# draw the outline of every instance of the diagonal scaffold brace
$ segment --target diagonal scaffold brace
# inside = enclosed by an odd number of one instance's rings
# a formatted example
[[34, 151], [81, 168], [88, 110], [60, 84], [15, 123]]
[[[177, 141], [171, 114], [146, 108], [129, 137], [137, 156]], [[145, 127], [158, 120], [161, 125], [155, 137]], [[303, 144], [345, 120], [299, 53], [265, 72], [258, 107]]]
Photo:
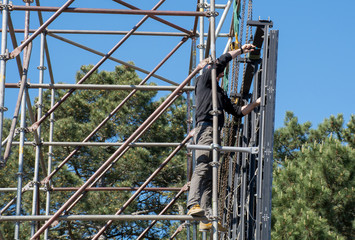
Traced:
[[115, 153], [90, 177], [85, 184], [82, 185], [77, 192], [75, 192], [72, 196], [43, 226], [32, 236], [31, 240], [33, 240], [39, 237], [41, 233], [51, 225], [76, 199], [78, 197], [90, 186], [92, 182], [104, 172], [111, 163], [117, 159], [117, 157], [121, 155], [129, 145], [129, 144], [135, 140], [137, 136], [143, 133], [147, 130], [146, 126], [148, 126], [152, 121], [167, 105], [171, 104], [174, 98], [181, 93], [181, 91], [201, 69], [202, 68], [198, 66], [165, 100], [142, 124], [124, 143], [121, 147], [117, 149]]

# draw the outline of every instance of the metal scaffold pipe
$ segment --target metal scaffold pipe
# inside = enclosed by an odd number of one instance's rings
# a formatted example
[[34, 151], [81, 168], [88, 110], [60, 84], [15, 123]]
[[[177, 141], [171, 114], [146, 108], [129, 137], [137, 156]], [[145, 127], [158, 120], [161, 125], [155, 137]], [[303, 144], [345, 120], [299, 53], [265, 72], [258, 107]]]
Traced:
[[[74, 221], [78, 220], [83, 221], [105, 221], [109, 220], [116, 221], [136, 221], [143, 220], [148, 221], [152, 220], [163, 221], [169, 221], [173, 220], [180, 221], [184, 221], [188, 220], [193, 221], [199, 221], [206, 220], [206, 217], [194, 217], [187, 215], [71, 215], [67, 216], [61, 216], [56, 219], [63, 221]], [[0, 216], [0, 222], [15, 221], [46, 221], [53, 217], [53, 214], [48, 216]]]
[[[140, 188], [136, 187], [90, 187], [92, 188], [87, 188], [86, 191], [136, 191]], [[182, 187], [156, 187], [152, 188], [144, 188], [144, 191], [151, 191], [155, 192], [166, 191], [180, 191]], [[51, 191], [55, 192], [62, 191], [76, 191], [80, 188], [78, 187], [50, 187], [50, 189], [44, 188], [40, 188], [41, 191]], [[10, 192], [17, 191], [17, 188], [0, 188], [0, 192]], [[28, 191], [32, 191], [35, 189], [33, 188], [28, 188]]]
[[86, 183], [84, 183], [76, 193], [55, 213], [52, 218], [47, 221], [37, 232], [32, 238], [33, 240], [40, 236], [40, 234], [52, 224], [76, 199], [76, 198], [80, 196], [90, 184], [96, 180], [96, 178], [100, 176], [112, 162], [116, 160], [116, 159], [128, 146], [137, 136], [144, 133], [143, 129], [155, 118], [155, 116], [159, 114], [167, 105], [171, 104], [171, 100], [175, 98], [175, 97], [181, 90], [192, 78], [201, 68], [196, 68], [182, 83], [173, 93], [166, 98], [166, 99], [142, 124], [126, 141], [94, 174], [88, 179]]
[[[131, 31], [120, 40], [103, 58], [84, 75], [77, 83], [77, 84], [81, 84], [87, 80], [109, 57], [131, 36], [133, 32], [135, 32], [148, 18], [148, 16], [144, 16], [139, 22], [139, 23], [134, 26]], [[30, 132], [36, 130], [41, 123], [58, 107], [75, 91], [75, 89], [71, 89], [49, 110], [48, 111], [44, 116], [30, 127], [29, 128]], [[153, 10], [158, 8], [163, 2], [163, 0], [161, 0], [153, 9]]]
[[[213, 66], [211, 71], [212, 91], [212, 105], [213, 125], [213, 145], [219, 144], [218, 119], [218, 115], [217, 88], [216, 63], [216, 55], [215, 20], [216, 15], [215, 12], [215, 1], [211, 0], [211, 4], [210, 9], [211, 13], [210, 20], [210, 29], [211, 57]], [[218, 151], [214, 148], [212, 151], [212, 212], [212, 218], [213, 240], [218, 240], [218, 181], [217, 183], [218, 175]]]
[[[48, 152], [48, 160], [47, 175], [51, 175], [50, 174], [52, 170], [53, 156], [54, 156], [53, 151], [53, 146], [51, 145], [49, 145]], [[49, 139], [49, 143], [51, 143], [53, 142], [54, 134], [54, 121], [55, 123], [54, 117], [54, 113], [51, 113], [50, 117]], [[51, 193], [52, 192], [48, 191], [46, 193], [46, 210], [45, 214], [48, 215], [50, 214], [50, 210], [51, 202], [50, 204], [51, 198]], [[52, 108], [55, 102], [55, 91], [53, 88], [51, 91], [51, 106]], [[49, 233], [49, 229], [46, 229], [44, 235], [45, 240], [49, 239], [48, 238]], [[50, 186], [51, 184], [51, 180], [49, 180], [47, 184]]]
[[[33, 196], [32, 209], [32, 215], [38, 215], [39, 213], [39, 189], [40, 185], [39, 178], [39, 172], [40, 162], [42, 151], [42, 146], [36, 143], [35, 163], [33, 180], [34, 186]], [[39, 71], [39, 84], [43, 84], [44, 78], [44, 55], [45, 37], [44, 33], [41, 34], [40, 51], [40, 66], [38, 67]], [[37, 120], [41, 118], [42, 114], [43, 104], [43, 89], [39, 87], [38, 94], [38, 101], [36, 105], [37, 107]], [[35, 232], [37, 223], [33, 222], [31, 226], [31, 234], [32, 236]], [[41, 139], [41, 126], [37, 129], [38, 139]]]
[[[75, 0], [68, 0], [62, 7], [58, 8], [56, 8], [55, 12], [45, 23], [41, 25], [41, 27], [37, 29], [35, 33], [34, 33], [19, 46], [10, 53], [10, 57], [13, 58], [15, 57], [31, 42], [51, 23]], [[21, 6], [19, 7], [30, 8], [28, 9], [24, 9], [22, 10], [29, 11], [30, 11], [31, 6]], [[14, 6], [12, 6], [12, 9], [14, 9]]]
[[[150, 15], [151, 18], [156, 20], [169, 26], [186, 33], [186, 34], [191, 35], [192, 33], [192, 32], [176, 25], [172, 23], [160, 18], [153, 15]], [[112, 0], [123, 5], [129, 8], [136, 10], [140, 10], [140, 9], [123, 1], [119, 0]], [[198, 16], [197, 14], [196, 16]]]
[[[2, 16], [2, 24], [1, 45], [0, 66], [0, 140], [2, 143], [3, 133], [3, 127], [4, 113], [6, 109], [4, 105], [5, 93], [5, 86], [6, 72], [7, 50], [7, 31], [9, 11], [9, 4], [8, 0], [3, 0], [2, 5], [3, 3]], [[0, 145], [0, 157], [1, 155], [0, 164], [0, 168], [5, 164], [2, 158], [2, 148]]]
[[[122, 106], [135, 94], [137, 90], [133, 90], [105, 119], [83, 140], [83, 142], [87, 142], [110, 118], [121, 109]], [[186, 38], [183, 38], [173, 50], [160, 62], [146, 78], [142, 80], [140, 84], [144, 84], [163, 64], [163, 63], [167, 61], [170, 57], [186, 40]], [[79, 149], [80, 151], [80, 147], [78, 147], [70, 153], [58, 166], [45, 180], [46, 181], [47, 181], [70, 159]]]
[[[22, 200], [22, 192], [23, 176], [24, 154], [25, 129], [26, 125], [26, 99], [27, 93], [24, 87], [26, 84], [30, 58], [32, 49], [32, 44], [29, 44], [29, 46], [26, 46], [24, 50], [23, 60], [24, 64], [23, 71], [21, 78], [21, 82], [24, 86], [20, 90], [17, 103], [16, 108], [12, 122], [9, 136], [7, 144], [4, 155], [4, 162], [8, 159], [10, 152], [14, 130], [17, 122], [19, 108], [21, 105], [20, 135], [20, 141], [18, 159], [18, 166], [17, 189], [16, 214], [16, 216], [21, 216]], [[25, 19], [25, 25], [24, 40], [28, 39], [28, 32], [30, 20], [30, 13], [26, 10]], [[20, 222], [16, 222], [15, 228], [14, 239], [20, 239]], [[30, 5], [27, 2], [26, 5]]]
[[60, 10], [65, 12], [78, 13], [91, 13], [114, 14], [120, 14], [143, 15], [147, 15], [152, 16], [156, 15], [179, 16], [206, 16], [206, 13], [195, 12], [183, 11], [169, 11], [147, 10], [137, 10], [115, 9], [110, 9], [88, 8], [66, 8], [63, 10], [61, 10], [61, 8], [56, 7], [34, 6], [24, 6], [14, 5], [10, 8], [13, 10], [24, 11], [32, 11], [51, 12], [55, 12]]
[[[162, 91], [172, 91], [176, 89], [178, 87], [174, 86], [162, 86], [140, 85], [110, 85], [88, 84], [79, 84], [81, 85], [73, 84], [45, 84], [41, 83], [37, 84], [27, 83], [26, 87], [28, 88], [32, 88], [55, 89], [70, 89], [93, 90], [132, 90], [137, 89], [135, 90], [157, 91], [155, 90]], [[6, 83], [4, 88], [18, 88], [22, 87], [19, 84], [15, 83]], [[182, 91], [186, 92], [187, 91], [193, 91], [195, 88], [192, 86], [187, 86], [182, 89]]]
[[[103, 53], [87, 47], [83, 45], [77, 43], [68, 39], [62, 37], [52, 33], [51, 34], [47, 34], [50, 36], [80, 48], [86, 50], [90, 52], [98, 55], [104, 57], [106, 54]], [[111, 56], [107, 59], [114, 61], [123, 65], [144, 73], [149, 75], [151, 73], [150, 72], [141, 68], [137, 67], [136, 66], [125, 62]], [[176, 83], [160, 76], [155, 74], [151, 75], [156, 78], [164, 81], [173, 85], [179, 86], [177, 85], [180, 85]]]
[[[170, 202], [170, 203], [165, 206], [163, 210], [159, 213], [160, 216], [164, 214], [176, 201], [184, 192], [188, 190], [189, 184], [189, 183], [185, 185], [176, 195]], [[145, 234], [156, 224], [157, 220], [153, 220], [150, 225], [138, 236], [137, 240], [142, 239]]]
[[[42, 146], [93, 146], [100, 147], [115, 146], [119, 146], [123, 145], [123, 142], [55, 142], [52, 141], [48, 142], [41, 142]], [[173, 143], [153, 142], [132, 142], [129, 147], [175, 147], [181, 144], [182, 143]], [[32, 142], [24, 142], [25, 147], [26, 146], [32, 146], [36, 143]], [[19, 145], [19, 142], [13, 142], [13, 145]]]
[[[193, 136], [193, 131], [188, 134], [188, 135], [182, 142], [182, 144], [176, 148], [172, 152], [164, 161], [147, 179], [141, 186], [123, 205], [116, 213], [116, 215], [120, 215], [128, 206], [144, 189], [155, 177], [171, 160], [181, 149]], [[112, 221], [108, 221], [105, 226], [100, 229], [93, 239], [98, 239], [98, 238], [112, 223]]]
[[[59, 29], [46, 29], [46, 33], [49, 34], [87, 34], [108, 35], [126, 35], [129, 31], [109, 30], [81, 30]], [[184, 37], [184, 36], [188, 37], [192, 34], [190, 32], [186, 30], [189, 33], [171, 32], [158, 32], [142, 31], [138, 31], [132, 34], [132, 35], [151, 36], [163, 36], [180, 37]], [[24, 30], [22, 29], [13, 29], [11, 32], [10, 30], [7, 32], [20, 33], [24, 32]], [[28, 30], [31, 33], [33, 33], [37, 30], [33, 29]], [[0, 31], [2, 32], [1, 28]]]

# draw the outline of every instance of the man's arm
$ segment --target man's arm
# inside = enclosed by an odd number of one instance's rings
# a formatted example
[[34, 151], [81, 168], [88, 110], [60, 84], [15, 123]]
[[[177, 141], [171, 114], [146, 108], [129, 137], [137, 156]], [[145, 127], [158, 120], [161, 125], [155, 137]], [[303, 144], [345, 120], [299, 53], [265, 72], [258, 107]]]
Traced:
[[[228, 52], [232, 57], [233, 59], [240, 55], [244, 53], [246, 53], [254, 51], [255, 46], [251, 44], [244, 44], [240, 49], [234, 50]], [[198, 65], [197, 68], [202, 69], [208, 64], [209, 60], [209, 58], [205, 58], [207, 59], [203, 59]], [[244, 50], [241, 50], [242, 49]]]
[[255, 46], [251, 44], [244, 44], [240, 49], [234, 50], [228, 52], [232, 57], [233, 59], [237, 57], [237, 56], [242, 54], [245, 53], [251, 52], [254, 51]]
[[244, 115], [244, 116], [248, 114], [256, 107], [260, 105], [261, 100], [259, 97], [256, 101], [249, 104], [241, 107], [242, 114]]

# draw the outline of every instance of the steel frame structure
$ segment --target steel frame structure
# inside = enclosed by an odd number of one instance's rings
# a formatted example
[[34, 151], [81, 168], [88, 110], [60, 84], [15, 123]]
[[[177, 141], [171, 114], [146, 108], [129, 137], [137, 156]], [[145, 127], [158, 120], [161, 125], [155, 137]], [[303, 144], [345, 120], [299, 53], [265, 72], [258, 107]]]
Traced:
[[[165, 0], [160, 0], [152, 10], [141, 10], [121, 0], [112, 0], [128, 9], [94, 9], [70, 7], [74, 0], [69, 0], [60, 7], [44, 7], [36, 0], [36, 6], [32, 5], [33, 0], [24, 0], [25, 4], [21, 6], [13, 5], [7, 0], [3, 0], [1, 5], [2, 15], [2, 30], [0, 64], [0, 114], [1, 166], [5, 165], [10, 154], [11, 146], [19, 145], [20, 150], [29, 145], [36, 145], [36, 156], [33, 181], [23, 186], [23, 150], [19, 155], [19, 173], [17, 179], [17, 188], [0, 188], [2, 192], [17, 191], [17, 196], [1, 210], [0, 221], [15, 221], [15, 239], [20, 239], [20, 221], [33, 221], [31, 232], [31, 239], [38, 239], [43, 233], [46, 240], [50, 237], [49, 227], [54, 221], [89, 220], [107, 221], [106, 225], [92, 238], [98, 240], [113, 221], [155, 220], [137, 239], [141, 239], [158, 220], [176, 220], [185, 221], [170, 238], [173, 238], [186, 227], [187, 239], [197, 239], [196, 224], [189, 224], [207, 218], [194, 218], [184, 215], [172, 216], [163, 214], [188, 189], [189, 183], [181, 188], [146, 188], [150, 181], [166, 166], [176, 153], [186, 146], [189, 151], [202, 148], [211, 150], [213, 154], [213, 215], [210, 219], [213, 224], [211, 239], [270, 239], [271, 220], [272, 154], [277, 60], [278, 30], [269, 30], [272, 25], [272, 21], [248, 21], [246, 25], [250, 30], [255, 29], [254, 39], [250, 40], [246, 33], [246, 39], [263, 51], [257, 50], [247, 58], [239, 58], [237, 64], [245, 66], [243, 73], [235, 73], [242, 76], [243, 80], [239, 95], [240, 99], [248, 101], [261, 97], [261, 107], [245, 118], [242, 124], [233, 129], [229, 134], [236, 136], [232, 146], [218, 146], [218, 117], [216, 97], [216, 73], [212, 70], [213, 108], [213, 146], [201, 146], [187, 145], [193, 134], [194, 120], [189, 123], [186, 138], [180, 143], [136, 143], [137, 140], [184, 91], [190, 99], [190, 91], [195, 90], [190, 84], [201, 69], [196, 66], [196, 56], [191, 56], [189, 75], [183, 82], [177, 83], [156, 74], [157, 70], [189, 39], [199, 39], [199, 43], [195, 50], [199, 50], [198, 61], [209, 55], [213, 65], [216, 60], [216, 37], [227, 37], [225, 52], [233, 38], [233, 30], [226, 34], [221, 32], [223, 24], [232, 5], [233, 0], [225, 0], [227, 4], [216, 4], [214, 0], [196, 0], [192, 7], [193, 11], [161, 11], [157, 10]], [[53, 142], [55, 110], [77, 89], [123, 90], [132, 92], [81, 142]], [[143, 146], [176, 147], [165, 160], [139, 188], [102, 188], [92, 187], [100, 178], [130, 147]], [[139, 90], [148, 90], [171, 91], [171, 93], [146, 121], [123, 143], [101, 143], [89, 142], [90, 138]], [[49, 36], [102, 57], [88, 73], [76, 84], [55, 84], [47, 40]], [[132, 35], [163, 36], [183, 37], [182, 39], [152, 71], [145, 70], [113, 57], [113, 53]], [[116, 151], [81, 187], [71, 188], [51, 187], [51, 178], [84, 146], [98, 146], [101, 145], [119, 146]], [[142, 20], [130, 31], [84, 30], [60, 30], [48, 29], [51, 23], [64, 12], [79, 13], [121, 14], [142, 15]], [[65, 215], [84, 195], [86, 191], [135, 191], [115, 215], [89, 215], [83, 216]], [[131, 67], [147, 75], [139, 85], [124, 86], [120, 85], [92, 85], [84, 84], [85, 80], [107, 60]], [[143, 191], [178, 191], [176, 195], [158, 216], [145, 215], [131, 216], [122, 214], [123, 210]], [[122, 39], [106, 54], [58, 35], [73, 34], [91, 34], [124, 35]], [[19, 93], [8, 137], [3, 136], [3, 125], [6, 89], [19, 88]], [[28, 83], [28, 74], [33, 40], [40, 37], [40, 60], [38, 84]], [[225, 173], [228, 177], [225, 204], [221, 207], [219, 199], [223, 194], [218, 192], [219, 156], [220, 152], [231, 159]], [[50, 194], [49, 187], [53, 191], [76, 191], [55, 214], [50, 215]], [[149, 18], [152, 18], [180, 32], [160, 32], [136, 31]], [[53, 150], [54, 146], [76, 146], [75, 150], [70, 153], [56, 169], [52, 170]], [[194, 17], [193, 30], [187, 30], [171, 22], [164, 20], [159, 16]], [[16, 61], [21, 80], [18, 84], [6, 82], [6, 65], [8, 61]], [[21, 204], [22, 194], [27, 191], [33, 191], [32, 216], [21, 216]], [[25, 11], [25, 29], [14, 29], [11, 17], [11, 11]], [[50, 111], [43, 113], [42, 106], [43, 89], [51, 89], [52, 94]], [[29, 93], [29, 88], [38, 88], [37, 120], [33, 112]], [[46, 191], [46, 215], [41, 215], [37, 204], [39, 191]], [[41, 125], [45, 120], [50, 120], [50, 136], [48, 142], [41, 141]], [[38, 12], [39, 29], [29, 29], [30, 11]], [[143, 85], [152, 77], [158, 79], [172, 86], [149, 86]], [[54, 102], [55, 89], [68, 89], [67, 93], [58, 102]], [[229, 227], [228, 232], [223, 234], [216, 231], [219, 219]], [[44, 163], [43, 146], [49, 146], [47, 172]], [[16, 206], [16, 216], [7, 216], [3, 215], [10, 206]], [[34, 133], [34, 142], [25, 141], [27, 131]], [[49, 70], [50, 84], [44, 84], [44, 70]], [[24, 33], [24, 39], [19, 46], [15, 33]], [[49, 12], [53, 13], [45, 22], [41, 12]], [[26, 110], [32, 125], [26, 129]], [[218, 14], [217, 9], [223, 9], [217, 27], [216, 22]], [[9, 35], [13, 45], [13, 50], [9, 52], [8, 43]], [[205, 18], [209, 18], [209, 29], [205, 31]], [[189, 119], [193, 114], [193, 107], [189, 106], [188, 112]], [[20, 134], [20, 142], [13, 141], [15, 134]], [[47, 221], [41, 227], [37, 227], [36, 221]], [[42, 181], [39, 176], [41, 168], [45, 177]], [[16, 129], [18, 116], [20, 116], [20, 127]], [[202, 238], [207, 240], [207, 233], [203, 233]], [[20, 52], [23, 58], [21, 62]], [[250, 94], [251, 85], [253, 89]]]

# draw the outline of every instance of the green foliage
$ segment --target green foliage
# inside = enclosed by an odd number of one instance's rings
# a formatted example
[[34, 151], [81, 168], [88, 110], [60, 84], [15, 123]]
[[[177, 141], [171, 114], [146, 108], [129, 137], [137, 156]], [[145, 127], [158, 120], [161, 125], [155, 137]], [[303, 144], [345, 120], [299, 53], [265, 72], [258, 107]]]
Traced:
[[355, 180], [354, 176], [355, 170], [354, 130], [355, 116], [352, 116], [345, 129], [342, 115], [332, 116], [319, 125], [317, 129], [310, 129], [310, 123], [299, 124], [292, 113], [288, 112], [286, 116], [285, 127], [278, 129], [275, 133], [275, 158], [277, 162], [274, 167], [272, 211], [273, 220], [272, 233], [272, 239], [354, 239], [355, 235], [354, 227], [355, 217], [355, 203], [354, 194]]
[[[163, 100], [154, 101], [157, 91], [138, 91], [117, 111], [113, 112], [128, 95], [129, 91], [99, 90], [75, 90], [72, 95], [54, 111], [54, 142], [82, 142], [111, 113], [110, 119], [87, 141], [94, 142], [124, 142], [147, 118], [159, 105]], [[151, 147], [131, 147], [94, 186], [101, 187], [139, 187], [160, 165], [171, 152], [173, 148]], [[81, 149], [51, 178], [53, 187], [79, 187], [93, 175], [102, 164], [114, 154], [118, 147], [89, 147], [81, 147]], [[186, 134], [186, 100], [182, 96], [135, 142], [181, 142]], [[119, 191], [109, 192], [96, 192], [90, 191], [71, 209], [69, 214], [115, 214], [131, 196], [132, 192]], [[50, 229], [50, 236], [54, 239], [89, 239], [107, 222], [85, 221], [60, 222]], [[123, 214], [158, 214], [172, 198], [177, 193], [151, 192], [144, 191], [137, 199], [126, 208]], [[182, 186], [186, 180], [185, 172], [186, 168], [186, 152], [180, 151], [155, 179], [150, 183], [149, 187], [167, 187]], [[118, 65], [113, 72], [101, 71], [96, 71], [86, 80], [85, 84], [138, 85], [141, 81], [133, 69]], [[115, 222], [105, 234], [109, 239], [132, 239], [136, 237], [148, 226], [149, 222]], [[7, 174], [0, 170], [1, 187], [16, 187], [16, 177], [18, 156], [15, 145], [12, 154], [6, 167]], [[33, 146], [25, 147], [24, 185], [33, 179], [35, 152]], [[69, 198], [74, 192], [62, 192], [52, 191], [51, 196], [51, 214], [55, 213]], [[57, 167], [75, 148], [67, 146], [54, 146], [53, 168]], [[168, 235], [171, 222], [163, 222], [146, 235], [147, 239], [157, 239]], [[32, 193], [23, 194], [22, 209], [24, 216], [32, 213]], [[14, 228], [14, 223], [6, 223], [1, 229], [7, 239], [13, 238]], [[49, 127], [50, 123], [49, 118], [41, 124], [43, 141], [49, 141]], [[16, 194], [1, 193], [0, 207], [3, 208]], [[46, 90], [44, 94], [44, 112], [50, 110], [51, 90]], [[77, 80], [81, 79], [93, 66], [82, 66], [77, 75]], [[22, 223], [21, 228], [21, 236], [29, 235], [30, 223]], [[55, 102], [59, 101], [68, 91], [58, 90], [55, 94]], [[40, 206], [42, 213], [45, 208], [45, 192], [40, 193]], [[9, 216], [14, 214], [14, 205], [4, 213]], [[177, 205], [169, 210], [167, 214], [175, 214], [178, 210]], [[34, 135], [26, 134], [28, 141], [32, 141]], [[10, 122], [7, 118], [5, 129], [9, 128]], [[42, 147], [44, 153], [48, 152], [48, 147]], [[41, 171], [40, 179], [45, 178]]]

